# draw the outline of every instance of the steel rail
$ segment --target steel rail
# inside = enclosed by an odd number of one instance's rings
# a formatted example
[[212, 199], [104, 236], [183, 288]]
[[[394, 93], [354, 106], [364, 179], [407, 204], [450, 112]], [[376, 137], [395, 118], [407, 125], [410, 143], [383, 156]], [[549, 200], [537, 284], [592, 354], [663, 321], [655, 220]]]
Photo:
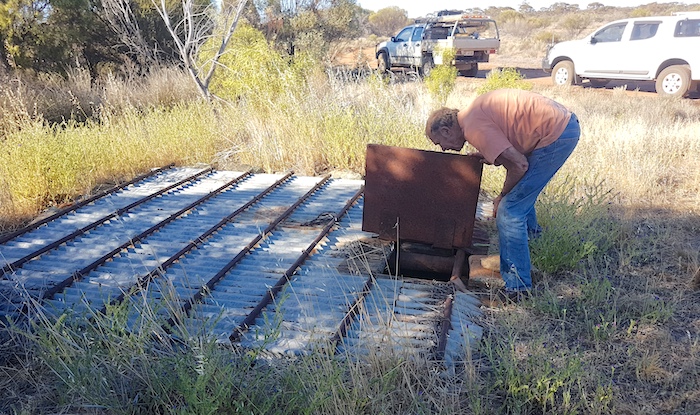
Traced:
[[365, 190], [363, 185], [338, 213], [331, 219], [328, 222], [314, 240], [302, 253], [297, 259], [285, 272], [275, 285], [267, 290], [263, 298], [246, 317], [233, 332], [229, 337], [230, 342], [236, 342], [254, 323], [261, 313], [263, 309], [269, 305], [275, 297], [290, 280], [290, 278], [308, 257], [322, 239], [325, 238], [338, 221], [340, 217], [344, 216]]
[[72, 283], [81, 279], [90, 272], [97, 268], [118, 253], [127, 248], [134, 245], [181, 216], [215, 196], [219, 194], [226, 189], [238, 183], [245, 178], [252, 174], [252, 170], [249, 170], [197, 200], [136, 236], [112, 250], [87, 266], [75, 272], [69, 277], [44, 292], [42, 299], [50, 299], [56, 294], [72, 284]]
[[[208, 291], [213, 290], [214, 287], [221, 279], [227, 273], [245, 257], [252, 249], [280, 223], [290, 215], [307, 199], [326, 183], [330, 179], [329, 175], [325, 176], [306, 193], [299, 198], [286, 210], [272, 222], [260, 233], [251, 241], [230, 261], [220, 270], [195, 294], [183, 304], [182, 311], [187, 315], [194, 304], [202, 299]], [[167, 323], [174, 326], [175, 322], [172, 317]]]
[[[289, 172], [270, 186], [220, 221], [215, 225], [198, 237], [151, 271], [138, 279], [138, 281], [128, 290], [124, 291], [108, 305], [113, 305], [121, 303], [127, 296], [143, 287], [151, 280], [162, 273], [175, 262], [187, 253], [199, 245], [203, 244], [206, 239], [234, 218], [246, 210], [259, 201], [273, 190], [289, 179], [293, 173]], [[100, 313], [106, 314], [107, 305], [101, 308]]]
[[19, 268], [27, 262], [49, 251], [58, 247], [63, 244], [84, 234], [91, 230], [96, 228], [109, 220], [121, 215], [135, 207], [167, 192], [214, 170], [210, 167], [187, 178], [182, 180], [117, 210], [108, 215], [65, 236], [47, 245], [32, 253], [9, 264], [4, 265], [0, 271], [0, 277], [4, 277], [4, 275], [13, 270]]
[[123, 189], [137, 182], [153, 176], [173, 167], [174, 165], [173, 164], [153, 170], [151, 172], [138, 176], [129, 181], [98, 193], [88, 198], [59, 211], [43, 219], [28, 225], [16, 231], [1, 237], [0, 238], [0, 245], [5, 243], [14, 238], [30, 231], [34, 230], [43, 225], [54, 220], [59, 217], [76, 210], [98, 199]]
[[347, 335], [347, 331], [350, 325], [358, 314], [359, 314], [361, 305], [364, 303], [365, 299], [370, 292], [374, 283], [374, 278], [371, 274], [364, 285], [362, 290], [354, 302], [349, 308], [340, 324], [339, 328], [331, 338], [330, 345], [333, 349], [333, 354], [337, 353], [337, 347], [342, 339]]
[[451, 318], [454, 301], [453, 297], [456, 293], [451, 296], [447, 297], [444, 304], [443, 315], [441, 322], [440, 331], [438, 339], [438, 343], [435, 355], [435, 360], [443, 360], [445, 351], [447, 344], [447, 339], [449, 331], [451, 328]]

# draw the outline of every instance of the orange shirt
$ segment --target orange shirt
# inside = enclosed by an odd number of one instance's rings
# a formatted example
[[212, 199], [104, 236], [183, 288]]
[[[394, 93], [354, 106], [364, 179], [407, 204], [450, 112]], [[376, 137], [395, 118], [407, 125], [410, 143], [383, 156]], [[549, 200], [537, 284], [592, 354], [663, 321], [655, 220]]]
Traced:
[[528, 155], [535, 149], [544, 147], [554, 142], [564, 131], [571, 117], [571, 112], [561, 104], [534, 92], [514, 89], [501, 89], [486, 93], [478, 97], [464, 110], [459, 112], [458, 121], [464, 133], [465, 139], [480, 152], [488, 162], [493, 163], [502, 152], [512, 146], [523, 155]]

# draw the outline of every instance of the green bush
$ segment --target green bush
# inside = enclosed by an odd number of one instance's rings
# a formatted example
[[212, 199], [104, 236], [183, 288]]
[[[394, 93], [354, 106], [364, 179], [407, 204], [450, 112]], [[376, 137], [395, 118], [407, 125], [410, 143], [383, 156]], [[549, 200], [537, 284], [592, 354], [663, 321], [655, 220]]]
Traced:
[[[450, 64], [442, 64], [435, 67], [425, 79], [426, 86], [432, 98], [442, 105], [444, 105], [450, 93], [453, 91], [458, 73], [456, 67]], [[453, 62], [455, 55], [455, 49], [448, 49], [438, 52], [442, 54], [442, 62]]]
[[[226, 100], [233, 101], [242, 99], [252, 103], [266, 102], [282, 94], [288, 92], [287, 87], [297, 81], [292, 65], [269, 44], [261, 32], [247, 25], [240, 25], [236, 31], [219, 63], [221, 67], [217, 69], [211, 83], [210, 92]], [[210, 44], [202, 55], [204, 60], [211, 56], [218, 45]]]
[[[579, 184], [573, 178], [567, 178], [560, 183], [551, 183], [541, 195], [536, 206], [538, 219], [544, 230], [540, 237], [531, 242], [532, 260], [534, 265], [544, 272], [553, 273], [577, 269], [584, 259], [594, 259], [606, 254], [613, 248], [620, 231], [620, 225], [610, 217], [607, 208], [613, 197], [612, 191], [604, 187], [604, 182]], [[584, 196], [578, 196], [576, 192], [580, 192]]]
[[476, 90], [478, 94], [482, 94], [494, 90], [507, 88], [527, 90], [532, 90], [532, 85], [530, 82], [524, 81], [524, 76], [514, 68], [493, 69], [487, 76], [486, 82]]

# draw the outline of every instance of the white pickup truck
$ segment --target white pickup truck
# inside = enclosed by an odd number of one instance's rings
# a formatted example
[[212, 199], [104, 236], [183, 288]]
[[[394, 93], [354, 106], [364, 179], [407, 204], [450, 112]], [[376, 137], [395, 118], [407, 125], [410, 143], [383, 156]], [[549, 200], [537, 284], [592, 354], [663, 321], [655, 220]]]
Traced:
[[657, 94], [683, 97], [700, 84], [700, 12], [677, 13], [672, 16], [655, 16], [624, 19], [610, 22], [583, 39], [558, 43], [549, 49], [542, 63], [544, 70], [552, 73], [552, 82], [557, 85], [575, 85], [586, 79], [595, 87], [602, 87], [611, 80], [655, 80]]
[[417, 19], [415, 24], [403, 28], [398, 34], [387, 41], [381, 43], [376, 46], [375, 54], [378, 61], [378, 68], [382, 73], [398, 67], [417, 69], [421, 75], [427, 76], [435, 65], [442, 64], [442, 50], [454, 49], [455, 57], [451, 64], [455, 65], [460, 74], [466, 76], [476, 76], [479, 62], [488, 62], [489, 55], [497, 53], [500, 46], [500, 39], [497, 25], [494, 20], [484, 16], [474, 16], [460, 12], [453, 14], [447, 14]]

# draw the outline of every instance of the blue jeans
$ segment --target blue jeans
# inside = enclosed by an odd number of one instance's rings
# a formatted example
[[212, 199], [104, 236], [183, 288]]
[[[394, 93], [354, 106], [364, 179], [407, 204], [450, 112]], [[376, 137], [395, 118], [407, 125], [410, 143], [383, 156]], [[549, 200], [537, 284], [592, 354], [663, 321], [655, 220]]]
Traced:
[[529, 236], [536, 236], [541, 230], [536, 218], [535, 203], [537, 198], [546, 185], [561, 167], [573, 151], [579, 141], [580, 129], [577, 117], [573, 113], [565, 130], [557, 140], [546, 147], [534, 150], [527, 158], [529, 165], [527, 172], [509, 193], [505, 195], [499, 204], [496, 219], [499, 236], [500, 254], [500, 270], [507, 291], [522, 291], [532, 289], [530, 253], [528, 243]]

